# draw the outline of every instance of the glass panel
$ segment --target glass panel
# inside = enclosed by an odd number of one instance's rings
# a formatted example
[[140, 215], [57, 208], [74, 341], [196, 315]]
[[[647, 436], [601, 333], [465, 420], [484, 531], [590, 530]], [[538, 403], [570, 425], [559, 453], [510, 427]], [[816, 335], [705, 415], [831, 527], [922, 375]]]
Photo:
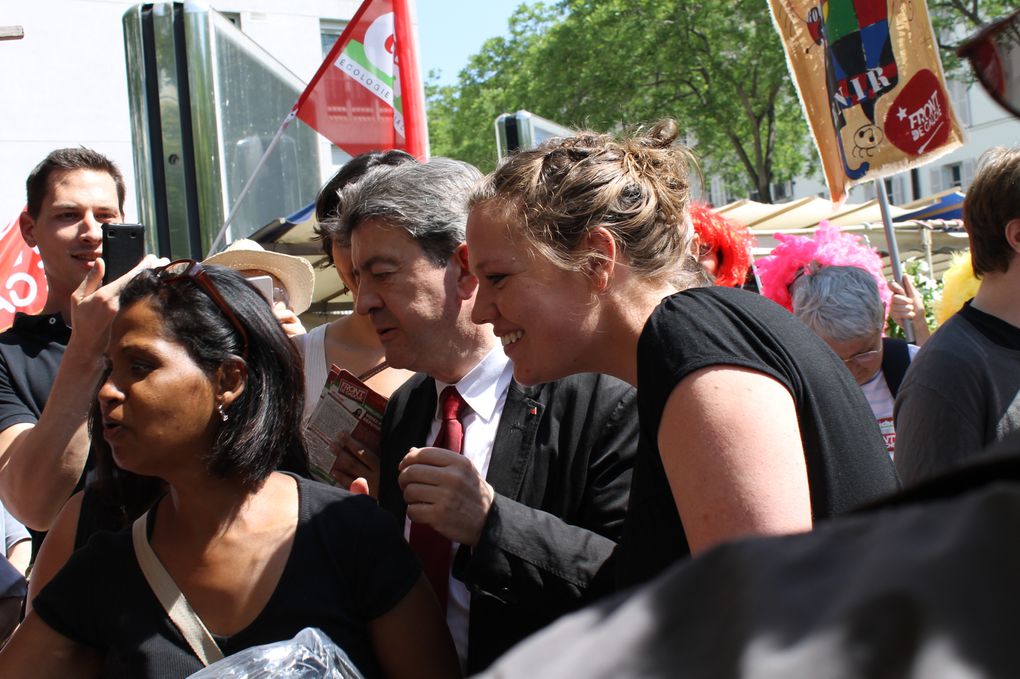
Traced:
[[[304, 88], [304, 84], [224, 16], [199, 3], [161, 2], [136, 5], [123, 15], [139, 210], [157, 241], [155, 251], [172, 259], [204, 257], [240, 193]], [[321, 180], [318, 134], [295, 119], [267, 159], [236, 215], [226, 241], [246, 236], [275, 219], [292, 213], [313, 201]]]
[[[225, 18], [215, 12], [208, 12], [204, 21], [199, 17], [188, 25], [196, 30], [211, 32], [212, 88], [217, 109], [213, 113], [218, 116], [218, 147], [211, 150], [196, 134], [196, 150], [205, 144], [211, 161], [218, 155], [223, 175], [222, 218], [203, 224], [203, 231], [214, 236], [257, 166], [283, 121], [304, 89], [302, 82]], [[248, 235], [275, 218], [289, 214], [314, 200], [320, 181], [317, 134], [296, 119], [288, 127], [258, 173], [231, 226], [231, 240]], [[192, 85], [193, 101], [201, 96], [202, 90]]]
[[333, 47], [347, 25], [348, 22], [344, 21], [324, 19], [320, 21], [320, 34], [323, 59], [325, 58]]

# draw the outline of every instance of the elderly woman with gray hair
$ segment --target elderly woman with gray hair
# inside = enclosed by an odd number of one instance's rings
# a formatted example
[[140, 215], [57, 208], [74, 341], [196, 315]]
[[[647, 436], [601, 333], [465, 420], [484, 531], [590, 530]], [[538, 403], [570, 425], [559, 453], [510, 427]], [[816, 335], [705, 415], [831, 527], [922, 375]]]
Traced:
[[895, 395], [911, 360], [918, 350], [918, 346], [883, 336], [886, 314], [876, 280], [871, 273], [855, 266], [820, 266], [813, 264], [791, 286], [792, 306], [794, 314], [825, 341], [845, 364], [861, 387], [873, 411], [885, 439], [888, 452], [893, 455], [895, 447], [893, 412]]

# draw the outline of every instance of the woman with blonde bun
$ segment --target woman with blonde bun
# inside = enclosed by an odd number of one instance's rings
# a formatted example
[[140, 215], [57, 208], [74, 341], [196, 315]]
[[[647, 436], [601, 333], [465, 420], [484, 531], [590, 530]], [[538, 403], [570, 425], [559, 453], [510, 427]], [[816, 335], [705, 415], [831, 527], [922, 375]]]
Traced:
[[692, 251], [694, 235], [688, 216], [692, 156], [674, 143], [678, 131], [675, 122], [663, 121], [647, 132], [621, 140], [589, 132], [512, 155], [478, 187], [473, 197], [467, 235], [470, 266], [480, 282], [473, 317], [476, 323], [491, 323], [513, 362], [516, 380], [529, 385], [581, 372], [606, 372], [637, 386], [642, 436], [620, 556], [620, 584], [646, 581], [675, 560], [733, 538], [756, 534], [779, 534], [810, 530], [814, 521], [838, 514], [898, 488], [896, 477], [868, 405], [848, 371], [817, 336], [775, 303], [740, 289], [702, 286]]

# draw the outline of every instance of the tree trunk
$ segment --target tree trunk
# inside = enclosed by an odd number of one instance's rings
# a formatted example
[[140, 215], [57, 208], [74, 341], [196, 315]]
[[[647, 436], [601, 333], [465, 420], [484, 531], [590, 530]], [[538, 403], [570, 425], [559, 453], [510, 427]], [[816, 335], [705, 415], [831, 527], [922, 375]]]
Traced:
[[758, 196], [758, 202], [771, 204], [773, 201], [771, 190], [771, 184], [768, 180], [768, 174], [760, 174], [759, 177], [760, 177], [757, 188]]

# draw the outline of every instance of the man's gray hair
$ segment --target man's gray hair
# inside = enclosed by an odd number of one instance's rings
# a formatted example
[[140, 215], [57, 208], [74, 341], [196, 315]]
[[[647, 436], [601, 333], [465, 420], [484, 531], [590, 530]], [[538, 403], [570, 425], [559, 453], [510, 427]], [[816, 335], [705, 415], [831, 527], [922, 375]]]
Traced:
[[842, 342], [864, 339], [882, 331], [885, 321], [885, 310], [874, 275], [863, 269], [850, 266], [824, 266], [808, 272], [793, 283], [792, 304], [794, 314], [817, 334], [826, 339]]
[[430, 261], [437, 266], [445, 266], [458, 246], [465, 241], [469, 196], [482, 175], [476, 167], [463, 162], [440, 157], [423, 164], [409, 163], [393, 167], [381, 166], [373, 169], [358, 181], [345, 187], [340, 194], [341, 211], [339, 217], [338, 241], [349, 245], [353, 231], [366, 219], [379, 219], [391, 226], [403, 228], [421, 247]]

